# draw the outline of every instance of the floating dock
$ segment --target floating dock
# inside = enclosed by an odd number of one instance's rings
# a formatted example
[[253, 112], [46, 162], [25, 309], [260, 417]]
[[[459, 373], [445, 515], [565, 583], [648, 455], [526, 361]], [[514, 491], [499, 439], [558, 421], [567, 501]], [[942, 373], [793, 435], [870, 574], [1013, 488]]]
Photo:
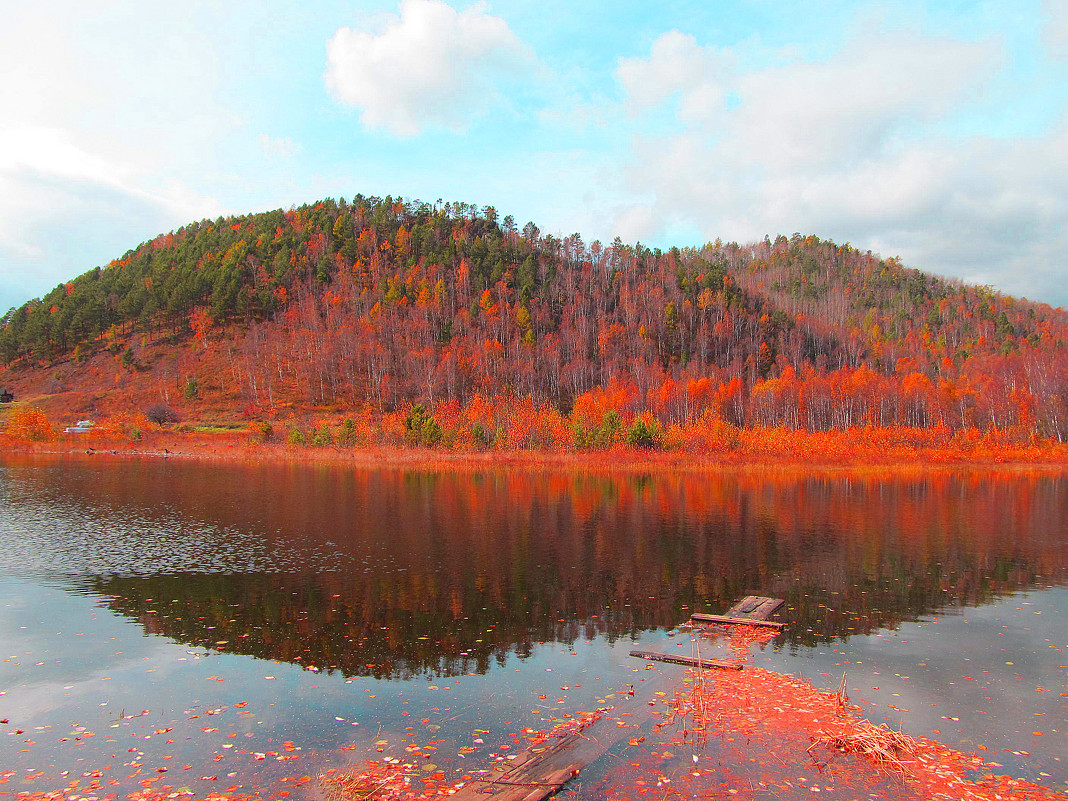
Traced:
[[735, 625], [750, 625], [772, 627], [781, 629], [786, 624], [779, 622], [766, 620], [786, 602], [784, 600], [759, 596], [747, 596], [734, 604], [724, 615], [697, 613], [691, 615], [691, 621]]

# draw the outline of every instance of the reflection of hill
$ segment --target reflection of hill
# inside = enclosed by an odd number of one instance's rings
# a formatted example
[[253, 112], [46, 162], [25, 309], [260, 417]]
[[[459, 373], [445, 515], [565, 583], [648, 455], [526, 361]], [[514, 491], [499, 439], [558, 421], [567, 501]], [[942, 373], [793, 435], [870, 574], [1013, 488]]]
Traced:
[[758, 592], [788, 599], [786, 639], [800, 645], [888, 627], [946, 606], [982, 604], [1005, 592], [1063, 579], [1068, 561], [1068, 483], [1060, 479], [999, 475], [853, 478], [684, 475], [594, 477], [576, 474], [360, 471], [338, 468], [210, 468], [184, 464], [162, 481], [123, 485], [124, 502], [178, 507], [223, 529], [263, 529], [265, 547], [296, 567], [269, 573], [102, 575], [91, 582], [113, 608], [178, 641], [233, 651], [363, 675], [396, 676], [482, 671], [509, 651], [529, 652], [534, 643], [603, 635], [613, 638], [677, 624], [693, 609], [722, 609], [742, 593]]

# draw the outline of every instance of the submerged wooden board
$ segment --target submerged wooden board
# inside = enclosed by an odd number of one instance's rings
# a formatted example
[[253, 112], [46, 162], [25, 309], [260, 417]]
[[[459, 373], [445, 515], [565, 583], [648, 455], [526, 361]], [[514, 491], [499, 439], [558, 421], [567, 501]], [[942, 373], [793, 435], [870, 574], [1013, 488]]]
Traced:
[[584, 728], [570, 732], [519, 753], [514, 758], [469, 782], [449, 797], [461, 801], [540, 801], [558, 792], [587, 765], [603, 755], [619, 741], [637, 730], [637, 721], [625, 724], [606, 714]]
[[692, 657], [655, 652], [634, 650], [630, 652], [629, 656], [650, 660], [701, 668], [715, 668], [735, 670], [742, 670], [742, 665], [714, 659], [699, 659]]

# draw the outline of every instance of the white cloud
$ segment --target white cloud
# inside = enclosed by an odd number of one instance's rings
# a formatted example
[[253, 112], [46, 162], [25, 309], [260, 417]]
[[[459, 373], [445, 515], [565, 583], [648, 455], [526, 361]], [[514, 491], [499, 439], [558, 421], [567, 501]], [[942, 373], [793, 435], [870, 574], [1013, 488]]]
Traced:
[[[246, 133], [239, 147], [228, 145], [244, 132], [238, 116], [242, 110], [225, 95], [235, 83], [227, 63], [245, 63], [232, 36], [229, 50], [217, 46], [211, 37], [240, 29], [220, 18], [190, 4], [138, 4], [127, 1], [90, 5], [69, 0], [13, 6], [0, 28], [0, 107], [6, 110], [0, 121], [0, 308], [20, 303], [117, 256], [146, 239], [221, 209], [209, 195], [233, 184], [234, 154], [249, 151]], [[234, 62], [226, 62], [221, 53], [230, 53]]]
[[111, 163], [96, 155], [86, 152], [71, 141], [71, 137], [60, 128], [40, 127], [23, 127], [0, 130], [0, 175], [24, 171], [34, 171], [75, 180], [85, 180], [116, 185], [131, 171], [126, 165]]
[[614, 224], [614, 230], [621, 239], [627, 242], [635, 242], [655, 236], [658, 232], [659, 220], [654, 208], [648, 204], [635, 203], [623, 206], [616, 210]]
[[1044, 36], [1044, 43], [1051, 55], [1060, 58], [1068, 58], [1068, 4], [1062, 0], [1045, 0], [1043, 7], [1045, 19]]
[[[955, 112], [977, 106], [988, 82], [1002, 64], [1001, 48], [990, 42], [965, 42], [916, 34], [859, 36], [828, 58], [738, 72], [720, 50], [699, 47], [693, 39], [672, 31], [656, 42], [647, 60], [621, 60], [617, 77], [628, 95], [621, 110], [675, 108], [676, 127], [669, 134], [653, 130], [633, 138], [625, 179], [630, 190], [655, 199], [618, 216], [617, 230], [628, 230], [638, 218], [646, 228], [698, 226], [708, 239], [720, 236], [746, 241], [780, 233], [812, 233], [903, 256], [910, 265], [931, 272], [966, 276], [994, 284], [1006, 291], [1066, 303], [1061, 253], [1068, 249], [1068, 140], [1064, 131], [1044, 138], [985, 139], [947, 134]], [[719, 97], [719, 110], [701, 116], [688, 111], [702, 95]], [[722, 98], [737, 97], [737, 107], [728, 109]]]
[[998, 51], [989, 45], [913, 36], [899, 35], [853, 41], [846, 49], [825, 62], [803, 62], [749, 73], [738, 78], [737, 91], [741, 104], [731, 116], [731, 154], [752, 164], [772, 165], [780, 169], [819, 168], [876, 157], [910, 133], [909, 127], [934, 122], [971, 98], [997, 61]]
[[146, 191], [147, 178], [131, 165], [111, 161], [78, 145], [71, 135], [58, 128], [25, 128], [0, 129], [0, 264], [4, 265], [0, 294], [0, 306], [18, 305], [28, 299], [28, 287], [35, 286], [38, 293], [91, 268], [96, 260], [87, 254], [107, 253], [115, 258], [139, 242], [195, 219], [216, 215], [221, 210], [217, 202], [194, 192], [180, 182], [170, 181], [161, 191]]
[[721, 112], [725, 95], [725, 84], [733, 62], [730, 52], [699, 47], [693, 36], [672, 30], [658, 38], [653, 45], [649, 59], [625, 58], [620, 60], [617, 75], [626, 93], [626, 102], [633, 114], [659, 105], [670, 97], [678, 95], [678, 116], [683, 122], [706, 120]]
[[530, 72], [537, 66], [531, 51], [519, 40], [503, 19], [490, 15], [482, 2], [459, 12], [441, 0], [401, 0], [400, 13], [377, 32], [341, 27], [327, 43], [328, 68], [325, 77], [328, 88], [340, 102], [360, 109], [362, 123], [371, 128], [381, 128], [403, 137], [415, 136], [431, 125], [462, 131], [472, 118], [484, 112], [499, 96], [498, 87], [500, 80]]

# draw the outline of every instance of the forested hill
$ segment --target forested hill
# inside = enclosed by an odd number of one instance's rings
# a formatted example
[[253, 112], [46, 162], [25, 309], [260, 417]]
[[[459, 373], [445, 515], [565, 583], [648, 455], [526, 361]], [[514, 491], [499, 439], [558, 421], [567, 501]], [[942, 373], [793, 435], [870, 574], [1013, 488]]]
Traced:
[[570, 415], [577, 400], [597, 396], [624, 415], [649, 412], [664, 426], [712, 414], [735, 425], [781, 425], [813, 429], [861, 425], [1016, 427], [1063, 439], [1068, 433], [1068, 314], [1059, 309], [944, 280], [844, 245], [796, 234], [746, 245], [716, 241], [698, 249], [660, 250], [543, 235], [532, 222], [521, 228], [491, 207], [355, 197], [351, 202], [328, 200], [299, 208], [194, 223], [145, 243], [103, 268], [93, 269], [5, 316], [0, 334], [1, 384], [62, 365], [67, 388], [81, 380], [78, 366], [102, 360], [157, 377], [160, 396], [219, 356], [218, 396], [254, 415], [287, 405], [392, 410], [413, 402], [429, 405], [491, 397], [528, 398]]

